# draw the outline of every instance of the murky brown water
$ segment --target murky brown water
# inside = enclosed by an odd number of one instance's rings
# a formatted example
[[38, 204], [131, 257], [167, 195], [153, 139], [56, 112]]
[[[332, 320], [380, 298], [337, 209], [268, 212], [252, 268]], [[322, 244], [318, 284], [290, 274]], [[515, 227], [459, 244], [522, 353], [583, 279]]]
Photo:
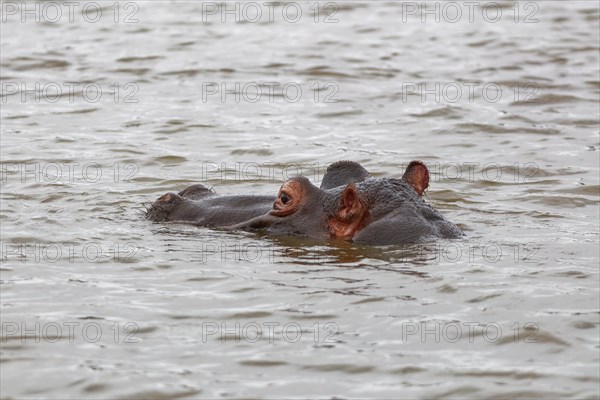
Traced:
[[[95, 3], [81, 2], [71, 10], [63, 3], [25, 3], [2, 2], [1, 223], [1, 398], [13, 398], [513, 398], [599, 398], [599, 16], [598, 3], [545, 1], [494, 4], [428, 3], [434, 14], [422, 14], [422, 3], [237, 3], [219, 9], [213, 2], [103, 2], [99, 21]], [[318, 183], [328, 163], [342, 159], [357, 160], [376, 176], [399, 176], [412, 158], [425, 160], [434, 176], [427, 200], [467, 231], [466, 240], [414, 246], [380, 248], [221, 232], [185, 226], [153, 224], [141, 218], [141, 204], [196, 182], [211, 185], [220, 193], [274, 193], [285, 178], [300, 171]]]

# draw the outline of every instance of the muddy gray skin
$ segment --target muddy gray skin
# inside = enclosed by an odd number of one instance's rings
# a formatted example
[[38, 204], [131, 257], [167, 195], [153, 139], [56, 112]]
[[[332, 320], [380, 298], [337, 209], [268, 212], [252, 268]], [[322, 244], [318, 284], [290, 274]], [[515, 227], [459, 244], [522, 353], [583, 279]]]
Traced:
[[338, 239], [364, 244], [384, 245], [421, 242], [437, 238], [460, 238], [463, 232], [420, 198], [429, 185], [429, 173], [426, 166], [420, 161], [411, 162], [401, 178], [373, 178], [358, 162], [342, 161], [333, 164], [328, 168], [320, 187], [314, 186], [306, 177], [296, 177], [284, 182], [276, 197], [244, 195], [220, 196], [201, 185], [193, 185], [176, 194], [168, 193], [159, 198], [148, 210], [146, 215], [151, 220], [161, 222], [169, 221], [230, 230], [264, 231], [273, 235], [292, 235], [312, 237], [321, 240]]
[[198, 184], [189, 187], [176, 194], [171, 192], [162, 196], [149, 207], [146, 212], [146, 218], [156, 222], [171, 222], [188, 223], [196, 225], [216, 228], [241, 223], [257, 216], [269, 212], [276, 197], [270, 196], [238, 195], [226, 196], [220, 196], [202, 185]]
[[351, 161], [338, 161], [329, 166], [324, 176], [320, 186], [321, 189], [326, 190], [348, 184], [361, 182], [371, 177], [367, 170], [358, 163]]
[[[200, 184], [196, 184], [188, 187], [176, 194], [172, 192], [163, 195], [146, 210], [146, 217], [152, 221], [163, 222], [187, 223], [205, 227], [222, 228], [246, 222], [256, 217], [267, 214], [273, 207], [276, 197], [271, 195], [264, 196], [256, 195], [237, 195], [221, 196]], [[370, 178], [370, 174], [358, 163], [350, 161], [340, 161], [329, 166], [322, 180], [321, 188], [325, 190], [351, 183], [357, 183]]]
[[363, 244], [385, 245], [421, 242], [438, 238], [452, 239], [463, 236], [462, 231], [425, 202], [421, 197], [429, 183], [429, 174], [425, 165], [419, 161], [412, 161], [401, 179], [367, 177], [361, 180], [328, 188], [318, 188], [303, 177], [292, 178], [282, 186], [272, 209], [268, 213], [231, 227], [232, 229], [253, 230], [264, 230], [271, 234], [308, 236], [320, 239], [341, 239]]
[[[366, 199], [367, 204], [370, 205], [368, 219], [365, 227], [359, 230], [351, 239], [356, 243], [385, 245], [387, 244], [414, 243], [436, 238], [452, 239], [459, 238], [464, 235], [460, 228], [444, 218], [441, 214], [422, 199], [406, 181], [398, 179], [372, 179], [357, 185], [359, 196]], [[329, 208], [329, 214], [334, 213], [336, 208]]]

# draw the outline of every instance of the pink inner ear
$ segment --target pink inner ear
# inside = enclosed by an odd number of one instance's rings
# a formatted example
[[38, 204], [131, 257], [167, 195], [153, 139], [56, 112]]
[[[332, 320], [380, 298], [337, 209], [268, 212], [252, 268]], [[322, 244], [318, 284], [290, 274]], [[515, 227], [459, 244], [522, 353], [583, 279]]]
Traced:
[[349, 240], [366, 225], [369, 215], [368, 209], [362, 203], [356, 187], [352, 182], [345, 187], [338, 209], [334, 215], [329, 217], [327, 221], [328, 228], [331, 238]]
[[422, 196], [424, 192], [428, 187], [429, 183], [429, 173], [427, 168], [423, 162], [419, 161], [412, 161], [408, 166], [402, 178], [406, 182], [412, 186], [419, 196]]
[[355, 187], [353, 184], [349, 184], [346, 188], [343, 193], [343, 206], [346, 208], [351, 208], [353, 207], [356, 200], [356, 196], [357, 196]]
[[349, 184], [346, 188], [342, 194], [342, 198], [341, 207], [338, 211], [339, 217], [344, 220], [352, 217], [354, 212], [358, 205], [358, 200], [357, 195], [356, 188], [354, 184]]

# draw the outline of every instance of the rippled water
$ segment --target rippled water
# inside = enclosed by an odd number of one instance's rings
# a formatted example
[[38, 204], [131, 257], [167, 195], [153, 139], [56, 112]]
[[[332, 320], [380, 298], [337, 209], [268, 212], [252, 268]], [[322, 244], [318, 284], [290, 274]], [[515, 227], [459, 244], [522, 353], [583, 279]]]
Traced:
[[[295, 3], [259, 5], [263, 17], [258, 22], [249, 3], [229, 3], [226, 10], [209, 2], [104, 2], [98, 23], [93, 2], [73, 6], [73, 23], [63, 2], [59, 21], [47, 3], [26, 3], [35, 14], [24, 14], [19, 3], [3, 2], [1, 52], [2, 103], [1, 308], [2, 335], [0, 372], [1, 398], [380, 398], [599, 398], [599, 14], [598, 3], [545, 1], [472, 7], [457, 2], [462, 17], [452, 24], [453, 10], [437, 2], [441, 15], [423, 14], [420, 3], [305, 2], [298, 17]], [[464, 240], [403, 247], [373, 247], [246, 234], [148, 222], [141, 216], [142, 204], [193, 183], [204, 183], [220, 193], [274, 193], [286, 177], [300, 171], [317, 183], [329, 163], [342, 159], [357, 160], [376, 176], [400, 176], [410, 159], [421, 159], [429, 165], [433, 178], [426, 199], [468, 233]]]

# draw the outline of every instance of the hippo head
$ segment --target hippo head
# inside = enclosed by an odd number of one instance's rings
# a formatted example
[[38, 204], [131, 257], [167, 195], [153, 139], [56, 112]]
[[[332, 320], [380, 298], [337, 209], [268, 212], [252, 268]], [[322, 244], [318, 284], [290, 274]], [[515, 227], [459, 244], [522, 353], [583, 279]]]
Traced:
[[460, 229], [446, 220], [420, 198], [429, 185], [429, 173], [426, 166], [420, 161], [413, 161], [408, 166], [401, 179], [364, 177], [364, 179], [333, 187], [324, 184], [319, 189], [304, 177], [296, 177], [287, 181], [282, 185], [270, 211], [264, 215], [233, 227], [237, 229], [266, 229], [269, 233], [303, 235], [317, 238], [351, 240], [359, 243], [376, 244], [390, 244], [414, 242], [422, 240], [427, 237], [460, 237]]
[[[177, 193], [169, 192], [160, 197], [151, 204], [146, 206], [145, 217], [153, 221], [163, 222], [189, 223], [201, 226], [220, 228], [243, 223], [270, 211], [274, 202], [277, 198], [273, 195], [264, 196], [254, 195], [230, 195], [222, 196], [200, 184], [194, 184]], [[349, 161], [339, 161], [329, 166], [322, 180], [321, 189], [326, 190], [351, 183], [361, 182], [371, 177], [369, 173], [357, 162]], [[307, 194], [306, 198], [313, 198], [316, 196]], [[277, 215], [276, 209], [272, 214]], [[280, 200], [280, 207], [284, 206]], [[313, 187], [307, 182], [309, 187]]]

